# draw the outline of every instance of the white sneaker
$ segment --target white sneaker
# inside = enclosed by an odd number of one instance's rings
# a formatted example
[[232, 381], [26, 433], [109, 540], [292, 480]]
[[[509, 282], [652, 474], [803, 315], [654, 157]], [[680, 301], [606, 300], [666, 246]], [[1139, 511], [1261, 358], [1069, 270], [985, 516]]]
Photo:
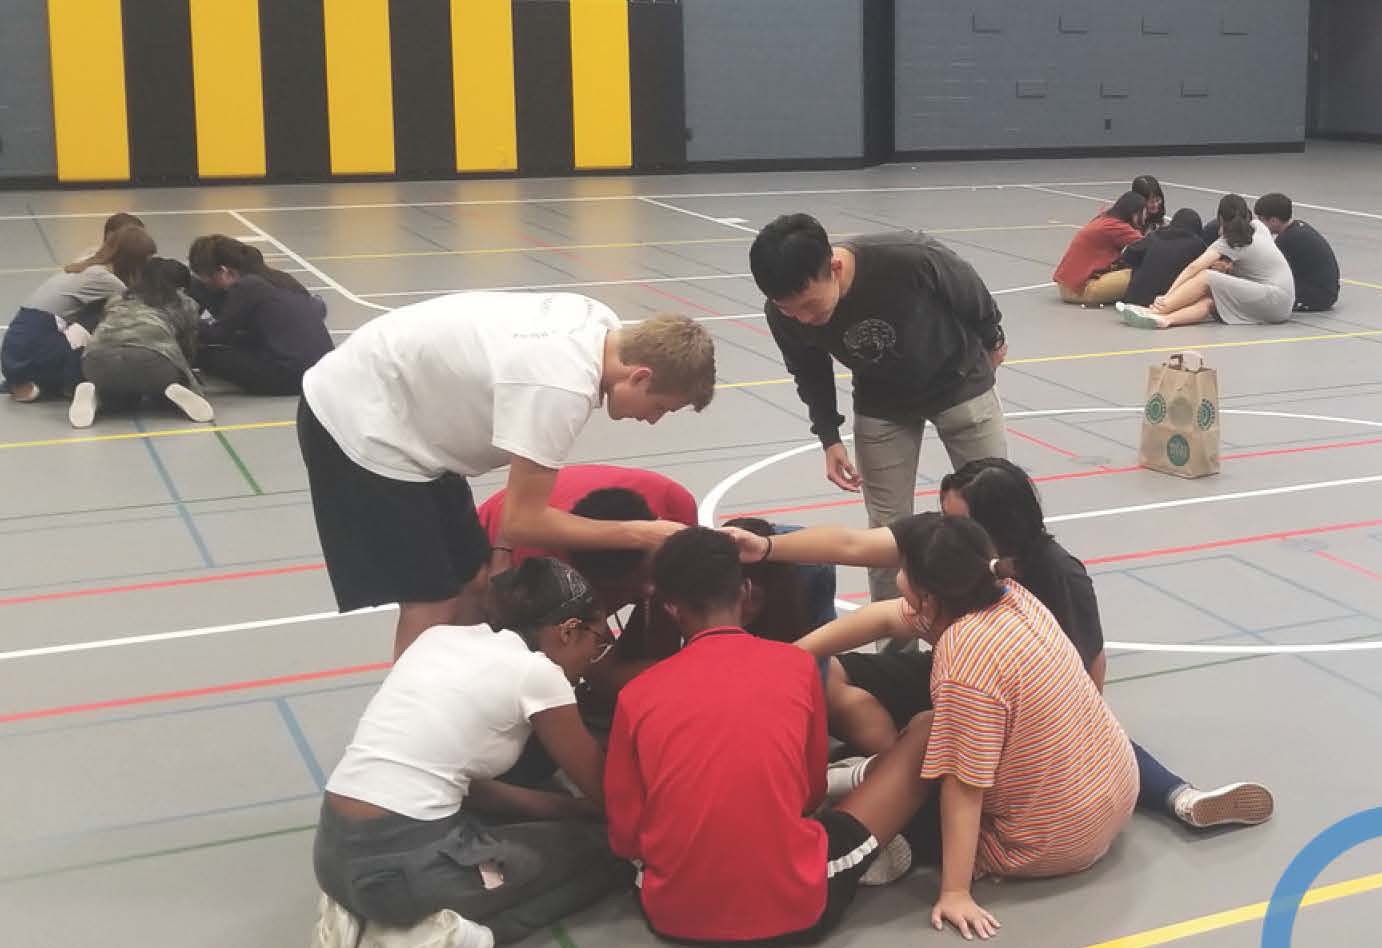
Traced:
[[172, 383], [164, 391], [164, 395], [184, 413], [192, 422], [207, 423], [214, 420], [214, 412], [209, 402], [204, 398], [182, 384]]
[[833, 802], [842, 799], [855, 789], [862, 783], [867, 763], [871, 758], [857, 756], [840, 760], [829, 765], [826, 777], [827, 781], [826, 800]]
[[913, 853], [910, 845], [900, 833], [881, 849], [876, 859], [860, 879], [860, 886], [880, 886], [890, 884], [900, 878], [912, 867]]
[[1202, 829], [1220, 825], [1257, 825], [1269, 819], [1274, 811], [1274, 799], [1269, 789], [1260, 783], [1238, 782], [1207, 791], [1188, 786], [1175, 795], [1172, 804], [1175, 817], [1193, 827]]
[[360, 939], [361, 927], [359, 919], [323, 893], [319, 902], [319, 919], [314, 930], [310, 948], [357, 948]]
[[88, 428], [94, 423], [98, 406], [98, 397], [96, 388], [92, 382], [80, 382], [75, 389], [69, 409], [69, 421], [73, 428]]

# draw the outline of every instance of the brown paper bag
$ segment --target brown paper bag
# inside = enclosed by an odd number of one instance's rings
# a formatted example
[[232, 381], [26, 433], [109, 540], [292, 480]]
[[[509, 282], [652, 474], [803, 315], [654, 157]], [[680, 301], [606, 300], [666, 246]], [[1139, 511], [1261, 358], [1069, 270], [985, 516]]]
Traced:
[[1165, 364], [1149, 367], [1139, 453], [1139, 465], [1148, 469], [1187, 478], [1196, 478], [1220, 473], [1219, 391], [1216, 371], [1205, 366], [1202, 356], [1194, 351], [1172, 355]]

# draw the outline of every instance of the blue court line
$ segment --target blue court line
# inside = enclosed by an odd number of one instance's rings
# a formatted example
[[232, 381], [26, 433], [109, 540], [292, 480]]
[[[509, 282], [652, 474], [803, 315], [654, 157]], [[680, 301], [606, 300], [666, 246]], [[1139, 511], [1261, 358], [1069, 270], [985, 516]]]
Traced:
[[274, 698], [274, 703], [311, 777], [319, 791], [325, 788], [326, 778], [306, 736], [285, 697]]
[[[206, 566], [216, 565], [204, 540], [193, 519], [191, 514], [179, 493], [172, 478], [162, 460], [153, 439], [146, 438], [141, 440], [158, 473], [175, 505], [186, 527]], [[132, 422], [138, 431], [143, 432], [148, 431], [141, 418], [135, 417]]]
[[[0, 592], [24, 592], [41, 589], [50, 589], [54, 591], [62, 591], [65, 587], [76, 586], [80, 587], [90, 583], [168, 576], [178, 574], [203, 572], [205, 566], [178, 568], [166, 568], [128, 573], [75, 577], [65, 582], [33, 583], [0, 587]], [[320, 562], [320, 552], [304, 554], [220, 563], [218, 567], [234, 567], [238, 566], [251, 567], [267, 564], [299, 561]]]
[[25, 839], [0, 840], [0, 845], [7, 847], [36, 845], [123, 831], [252, 810], [269, 806], [319, 799], [321, 795], [320, 791], [309, 792], [277, 798], [177, 814], [128, 822], [109, 824]]
[[[210, 711], [252, 705], [276, 700], [280, 695], [264, 695], [156, 711], [151, 711], [109, 718], [24, 730], [19, 723], [0, 727], [0, 741], [64, 733], [127, 723], [144, 721], [205, 711]], [[281, 697], [295, 699], [376, 687], [384, 680], [382, 676], [372, 676], [367, 679], [285, 693]], [[5, 730], [6, 726], [15, 730]]]

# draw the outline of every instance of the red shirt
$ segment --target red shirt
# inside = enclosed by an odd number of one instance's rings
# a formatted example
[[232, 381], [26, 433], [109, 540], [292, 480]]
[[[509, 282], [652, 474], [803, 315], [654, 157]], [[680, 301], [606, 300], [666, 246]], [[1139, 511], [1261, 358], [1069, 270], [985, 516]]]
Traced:
[[[651, 471], [604, 465], [574, 465], [559, 469], [548, 506], [567, 512], [592, 491], [603, 488], [626, 488], [642, 496], [657, 519], [673, 521], [690, 526], [697, 524], [697, 506], [694, 496], [681, 485], [665, 476]], [[492, 543], [496, 540], [501, 524], [506, 491], [501, 489], [478, 507], [477, 514]], [[562, 556], [559, 552], [530, 548], [514, 548], [511, 561], [515, 567], [528, 558], [539, 556]]]
[[828, 741], [824, 695], [815, 660], [795, 646], [755, 638], [736, 628], [719, 628], [699, 633], [677, 654], [658, 663], [625, 686], [619, 697], [607, 756], [605, 794], [611, 848], [620, 857], [642, 860], [641, 900], [654, 932], [668, 937], [705, 941], [765, 939], [809, 928], [819, 920], [827, 900], [827, 839], [823, 825], [807, 816], [824, 799]]
[[1073, 239], [1053, 275], [1054, 282], [1077, 292], [1082, 291], [1090, 279], [1111, 269], [1121, 258], [1122, 249], [1143, 238], [1142, 233], [1124, 221], [1101, 214], [1082, 227]]

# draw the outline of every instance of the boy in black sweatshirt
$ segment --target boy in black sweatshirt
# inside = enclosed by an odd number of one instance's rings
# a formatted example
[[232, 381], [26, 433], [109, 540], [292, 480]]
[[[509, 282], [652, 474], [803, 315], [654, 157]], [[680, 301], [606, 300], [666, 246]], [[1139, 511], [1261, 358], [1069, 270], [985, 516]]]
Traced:
[[[833, 246], [820, 223], [805, 213], [782, 216], [761, 230], [750, 251], [751, 270], [765, 297], [768, 323], [826, 454], [826, 477], [843, 490], [863, 491], [871, 526], [882, 526], [913, 512], [916, 474], [925, 423], [934, 425], [954, 467], [986, 457], [1007, 457], [1003, 409], [994, 388], [995, 371], [1008, 352], [998, 306], [973, 268], [947, 247], [918, 232], [901, 232], [857, 237]], [[857, 472], [841, 439], [832, 356], [852, 371]], [[870, 570], [870, 592], [874, 600], [896, 597], [895, 570]]]

